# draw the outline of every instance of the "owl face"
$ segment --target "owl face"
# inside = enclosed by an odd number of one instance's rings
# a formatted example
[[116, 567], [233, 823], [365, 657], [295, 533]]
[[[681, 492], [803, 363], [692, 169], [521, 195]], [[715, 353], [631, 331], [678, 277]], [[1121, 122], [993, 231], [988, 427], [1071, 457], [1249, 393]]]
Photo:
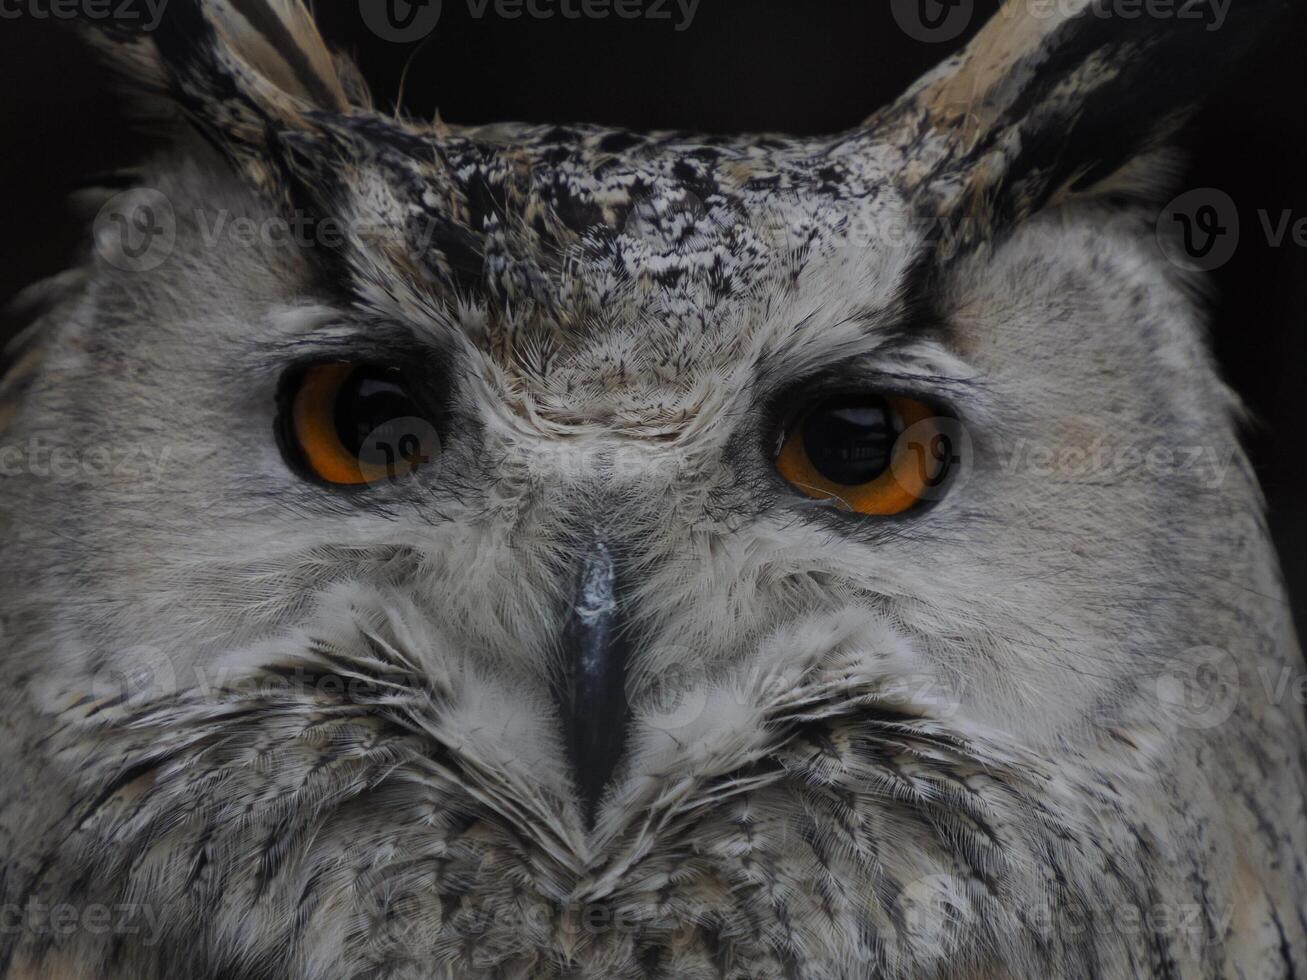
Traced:
[[[71, 475], [56, 496], [38, 467], [9, 481], [3, 599], [16, 685], [6, 772], [23, 788], [2, 813], [23, 895], [61, 902], [133, 903], [151, 911], [152, 939], [5, 937], [15, 968], [91, 964], [115, 976], [802, 977], [1076, 975], [1092, 962], [1100, 975], [1211, 975], [1303, 945], [1289, 915], [1275, 941], [1250, 924], [1301, 897], [1301, 823], [1274, 787], [1238, 763], [1254, 754], [1301, 787], [1299, 718], [1238, 696], [1221, 718], [1166, 701], [1166, 680], [1199, 664], [1238, 671], [1297, 656], [1233, 421], [1235, 402], [1213, 373], [1185, 278], [1157, 248], [1152, 190], [1164, 158], [1154, 151], [1181, 94], [1125, 126], [1104, 106], [1196, 38], [1139, 23], [1001, 14], [969, 48], [855, 133], [814, 141], [635, 134], [582, 126], [425, 127], [374, 114], [295, 4], [269, 4], [300, 54], [267, 43], [266, 21], [210, 0], [175, 5], [155, 37], [99, 40], [139, 80], [171, 91], [207, 144], [180, 143], [97, 223], [96, 255], [10, 378], [9, 442], [46, 447]], [[1200, 908], [1194, 929], [1123, 929], [1121, 909]], [[139, 261], [142, 218], [167, 225], [167, 255], [149, 270]]]

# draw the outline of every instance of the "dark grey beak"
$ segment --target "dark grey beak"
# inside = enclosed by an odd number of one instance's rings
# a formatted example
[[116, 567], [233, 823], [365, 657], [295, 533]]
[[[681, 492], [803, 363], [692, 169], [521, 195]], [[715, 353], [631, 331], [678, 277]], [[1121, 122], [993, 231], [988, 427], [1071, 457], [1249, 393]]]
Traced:
[[625, 689], [628, 652], [622, 622], [616, 566], [608, 546], [599, 540], [592, 545], [583, 562], [576, 593], [563, 638], [563, 672], [559, 692], [560, 710], [576, 784], [584, 804], [587, 823], [592, 827], [600, 798], [623, 751], [629, 709]]

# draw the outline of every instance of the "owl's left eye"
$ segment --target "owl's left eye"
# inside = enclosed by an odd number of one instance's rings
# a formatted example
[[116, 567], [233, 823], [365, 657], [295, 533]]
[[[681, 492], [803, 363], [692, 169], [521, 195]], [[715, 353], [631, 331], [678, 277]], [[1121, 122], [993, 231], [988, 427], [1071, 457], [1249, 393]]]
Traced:
[[404, 375], [398, 369], [342, 362], [314, 364], [293, 377], [284, 396], [281, 418], [281, 441], [295, 461], [311, 475], [328, 484], [357, 487], [407, 475], [431, 461], [440, 448], [436, 430], [409, 391]]
[[952, 455], [944, 421], [931, 407], [916, 399], [891, 395], [860, 395], [827, 399], [806, 410], [786, 429], [776, 461], [778, 471], [797, 489], [813, 499], [832, 500], [845, 509], [872, 516], [890, 516], [906, 512], [926, 500], [943, 484]]

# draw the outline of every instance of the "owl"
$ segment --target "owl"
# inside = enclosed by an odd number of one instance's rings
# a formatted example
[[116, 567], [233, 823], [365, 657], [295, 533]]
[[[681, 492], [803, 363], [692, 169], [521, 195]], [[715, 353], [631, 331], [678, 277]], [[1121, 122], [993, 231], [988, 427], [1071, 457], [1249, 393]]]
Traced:
[[1100, 3], [1009, 3], [963, 49], [853, 131], [822, 138], [639, 133], [588, 125], [446, 125], [377, 111], [356, 68], [328, 48], [300, 0], [173, 0], [154, 31], [88, 22], [83, 32], [120, 78], [131, 109], [165, 138], [156, 157], [102, 197], [82, 264], [23, 296], [34, 320], [11, 349], [0, 397], [0, 651], [6, 680], [0, 700], [0, 972], [22, 980], [492, 980], [994, 978], [1292, 978], [1307, 970], [1307, 759], [1299, 651], [1256, 482], [1239, 444], [1240, 402], [1219, 378], [1205, 341], [1201, 278], [1184, 251], [1212, 214], [1158, 222], [1176, 188], [1174, 138], [1183, 115], [1282, 13], [1280, 0], [1239, 0], [1220, 20], [1119, 12]]

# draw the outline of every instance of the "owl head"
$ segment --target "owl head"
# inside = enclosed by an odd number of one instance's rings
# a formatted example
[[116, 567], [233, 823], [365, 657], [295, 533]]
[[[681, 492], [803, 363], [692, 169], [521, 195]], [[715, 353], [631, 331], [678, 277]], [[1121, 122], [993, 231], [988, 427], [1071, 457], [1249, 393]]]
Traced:
[[[88, 30], [169, 148], [103, 201], [85, 263], [32, 295], [44, 313], [17, 344], [0, 403], [2, 604], [4, 901], [22, 914], [0, 943], [11, 976], [389, 978], [1225, 976], [1305, 964], [1302, 713], [1263, 694], [1256, 678], [1299, 662], [1257, 489], [1237, 440], [1238, 402], [1212, 368], [1185, 221], [1166, 221], [1176, 125], [1284, 5], [1244, 0], [1215, 20], [1193, 2], [1136, 17], [1100, 3], [1010, 3], [963, 49], [854, 131], [820, 139], [643, 134], [586, 125], [451, 126], [378, 113], [355, 69], [327, 48], [299, 0], [173, 0], [155, 31]], [[139, 929], [41, 929], [32, 906], [126, 909]]]

